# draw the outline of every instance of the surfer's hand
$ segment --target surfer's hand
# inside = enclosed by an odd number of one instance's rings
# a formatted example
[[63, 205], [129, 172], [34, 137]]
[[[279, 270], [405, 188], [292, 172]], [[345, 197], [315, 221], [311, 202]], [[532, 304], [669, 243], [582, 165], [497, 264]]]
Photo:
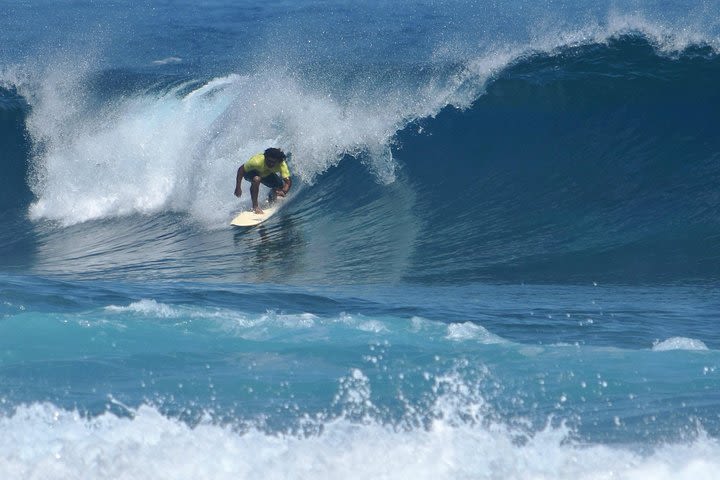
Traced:
[[239, 187], [235, 189], [234, 194], [236, 197], [240, 197], [242, 193], [240, 188]]
[[281, 189], [276, 189], [275, 192], [276, 195], [281, 197], [285, 197], [286, 196], [286, 192], [285, 192]]

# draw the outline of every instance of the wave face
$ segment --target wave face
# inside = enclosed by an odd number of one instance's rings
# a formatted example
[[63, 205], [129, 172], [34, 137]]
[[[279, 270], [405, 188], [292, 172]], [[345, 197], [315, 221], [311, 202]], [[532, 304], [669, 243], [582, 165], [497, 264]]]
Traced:
[[419, 122], [421, 133], [410, 127], [400, 136], [407, 175], [422, 193], [417, 206], [426, 225], [417, 257], [425, 265], [419, 278], [523, 279], [660, 281], [718, 279], [718, 223], [717, 218], [720, 139], [709, 120], [720, 104], [720, 97], [713, 85], [720, 76], [720, 60], [710, 49], [697, 46], [671, 58], [657, 55], [644, 39], [625, 35], [606, 44], [563, 49], [553, 55], [532, 55], [503, 70], [487, 87], [487, 92], [467, 111], [445, 110], [432, 120]]

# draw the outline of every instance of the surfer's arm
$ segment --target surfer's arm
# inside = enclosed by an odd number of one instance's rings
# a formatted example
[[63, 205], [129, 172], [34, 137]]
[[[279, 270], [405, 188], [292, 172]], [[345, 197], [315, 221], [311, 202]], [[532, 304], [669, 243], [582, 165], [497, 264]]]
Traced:
[[290, 189], [292, 185], [292, 181], [290, 177], [288, 177], [283, 179], [283, 187], [275, 190], [275, 193], [280, 196], [283, 197], [287, 194]]
[[242, 192], [241, 189], [241, 185], [245, 172], [244, 164], [243, 163], [238, 170], [236, 178], [236, 185], [234, 193], [236, 197], [240, 197]]

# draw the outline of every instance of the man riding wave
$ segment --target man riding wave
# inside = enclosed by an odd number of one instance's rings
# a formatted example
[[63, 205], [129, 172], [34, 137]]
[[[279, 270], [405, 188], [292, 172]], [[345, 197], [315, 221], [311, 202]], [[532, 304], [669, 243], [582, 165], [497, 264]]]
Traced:
[[271, 189], [270, 200], [274, 200], [277, 196], [285, 197], [292, 185], [289, 169], [286, 162], [287, 156], [283, 151], [277, 148], [268, 148], [263, 153], [259, 153], [253, 156], [238, 169], [236, 178], [235, 197], [241, 197], [241, 183], [243, 178], [251, 183], [250, 189], [253, 211], [257, 214], [262, 214], [263, 210], [259, 207], [258, 198], [260, 183]]

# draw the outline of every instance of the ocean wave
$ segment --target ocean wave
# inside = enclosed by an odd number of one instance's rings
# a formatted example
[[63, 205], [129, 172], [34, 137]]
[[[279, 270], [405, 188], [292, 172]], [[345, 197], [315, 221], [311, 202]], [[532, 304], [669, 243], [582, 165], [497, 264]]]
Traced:
[[[539, 67], [575, 53], [578, 48], [605, 45], [627, 35], [637, 35], [654, 45], [656, 53], [670, 50], [682, 53], [695, 46], [712, 46], [712, 36], [688, 35], [686, 30], [666, 26], [640, 16], [612, 14], [608, 22], [533, 38], [525, 43], [495, 45], [478, 54], [458, 58], [434, 57], [417, 72], [404, 72], [388, 89], [380, 71], [376, 82], [358, 84], [353, 80], [339, 87], [318, 84], [295, 73], [279, 71], [271, 81], [261, 72], [218, 77], [209, 80], [189, 79], [189, 83], [201, 83], [187, 92], [182, 88], [140, 90], [116, 97], [109, 91], [92, 91], [95, 73], [87, 62], [80, 65], [65, 59], [41, 68], [14, 66], [0, 73], [0, 85], [18, 91], [32, 108], [26, 121], [28, 133], [35, 146], [29, 183], [37, 198], [30, 207], [31, 218], [59, 220], [64, 226], [101, 218], [172, 211], [188, 212], [206, 224], [215, 224], [232, 212], [233, 201], [222, 188], [239, 163], [272, 143], [294, 152], [293, 174], [308, 184], [348, 155], [360, 158], [381, 183], [393, 183], [398, 163], [393, 149], [397, 132], [416, 121], [433, 117], [449, 106], [468, 108], [485, 94], [488, 83], [504, 77], [506, 69], [522, 64], [532, 69], [540, 56]], [[175, 83], [178, 78], [157, 76], [154, 84]], [[413, 76], [421, 78], [419, 83], [410, 80]]]
[[[108, 241], [91, 245], [123, 263], [133, 251], [132, 269], [147, 269], [140, 245], [159, 237], [178, 240], [166, 253], [193, 273], [204, 261], [204, 249], [177, 254], [177, 248], [193, 248], [190, 230], [223, 231], [233, 213], [249, 206], [248, 191], [239, 203], [231, 191], [235, 170], [245, 158], [273, 143], [293, 151], [292, 170], [297, 180], [294, 197], [284, 210], [285, 225], [276, 224], [273, 233], [293, 231], [280, 241], [298, 246], [320, 266], [319, 278], [335, 275], [420, 282], [529, 281], [538, 282], [640, 281], [661, 282], [713, 280], [720, 274], [715, 243], [704, 241], [720, 234], [711, 220], [717, 201], [717, 138], [706, 120], [719, 101], [713, 81], [720, 76], [720, 65], [711, 37], [691, 36], [668, 45], [678, 32], [641, 19], [621, 16], [622, 20], [577, 34], [515, 47], [508, 45], [456, 61], [434, 59], [416, 83], [394, 83], [387, 87], [356, 84], [353, 78], [341, 87], [310, 83], [296, 72], [260, 82], [260, 73], [232, 74], [202, 79], [157, 76], [130, 93], [90, 87], [94, 73], [57, 64], [41, 74], [6, 70], [2, 82], [22, 94], [32, 109], [24, 120], [33, 146], [17, 171], [27, 177], [32, 194], [9, 196], [24, 199], [31, 220], [52, 238], [61, 238], [79, 260], [77, 232], [97, 229], [111, 233], [111, 222], [59, 233], [52, 230], [98, 220], [134, 224], [142, 215], [143, 231], [135, 245], [103, 235]], [[460, 157], [466, 166], [458, 175], [444, 175]], [[321, 249], [319, 236], [332, 238], [335, 250]], [[98, 267], [93, 257], [77, 265], [87, 271]], [[298, 274], [307, 280], [316, 274], [309, 270]], [[193, 227], [177, 233], [177, 224]]]

